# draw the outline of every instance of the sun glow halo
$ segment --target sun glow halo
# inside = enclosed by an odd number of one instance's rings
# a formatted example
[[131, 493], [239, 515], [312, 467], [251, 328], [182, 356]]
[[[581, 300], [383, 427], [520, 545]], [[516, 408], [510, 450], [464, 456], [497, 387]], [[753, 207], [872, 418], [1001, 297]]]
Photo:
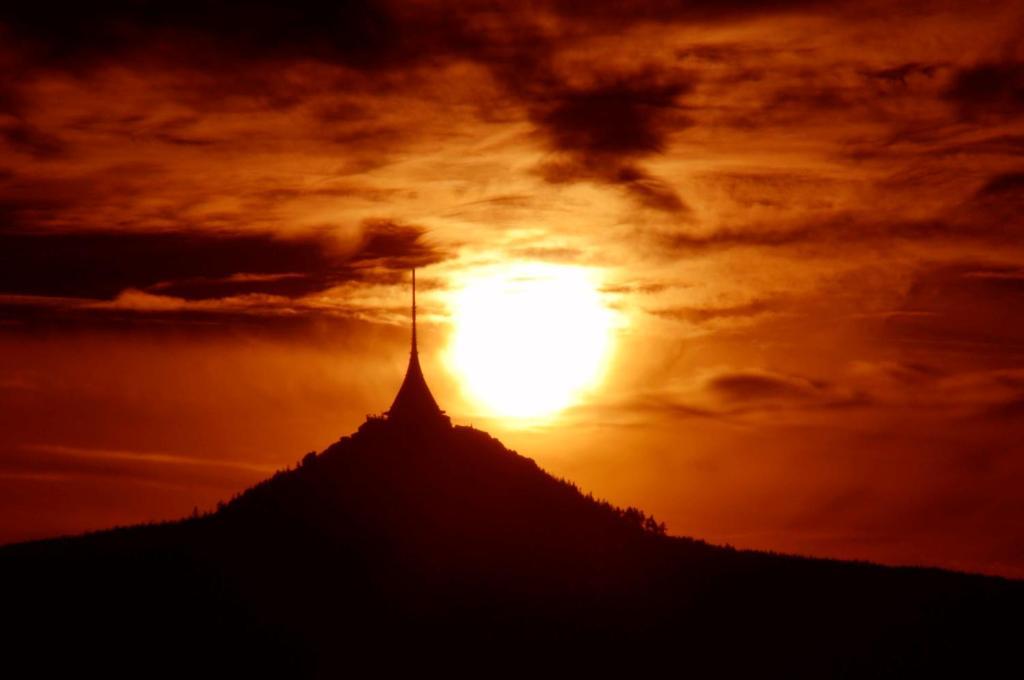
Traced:
[[532, 420], [547, 418], [573, 404], [601, 381], [610, 353], [614, 313], [604, 305], [593, 271], [582, 267], [536, 263], [520, 263], [478, 273], [468, 277], [452, 298], [454, 332], [447, 359], [459, 378], [465, 392], [487, 415]]

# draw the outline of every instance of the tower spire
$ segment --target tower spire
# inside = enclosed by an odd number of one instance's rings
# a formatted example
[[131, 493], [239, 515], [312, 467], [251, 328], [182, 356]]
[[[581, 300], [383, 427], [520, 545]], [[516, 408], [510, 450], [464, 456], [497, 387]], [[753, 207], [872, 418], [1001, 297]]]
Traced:
[[412, 319], [411, 344], [409, 362], [404, 380], [387, 414], [388, 420], [393, 422], [420, 425], [442, 424], [450, 425], [450, 420], [438, 406], [426, 384], [418, 358], [416, 312], [416, 293], [415, 268], [412, 268], [412, 290], [411, 313]]
[[418, 354], [417, 343], [416, 310], [416, 270], [414, 266], [412, 269], [412, 329], [411, 350], [413, 354]]

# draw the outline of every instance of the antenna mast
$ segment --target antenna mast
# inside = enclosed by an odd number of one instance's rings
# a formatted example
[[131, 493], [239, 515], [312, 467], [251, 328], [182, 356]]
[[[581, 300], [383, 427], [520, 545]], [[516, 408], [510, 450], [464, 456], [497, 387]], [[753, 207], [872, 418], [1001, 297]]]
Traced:
[[416, 272], [415, 268], [412, 268], [412, 353], [417, 354], [417, 342], [416, 319]]

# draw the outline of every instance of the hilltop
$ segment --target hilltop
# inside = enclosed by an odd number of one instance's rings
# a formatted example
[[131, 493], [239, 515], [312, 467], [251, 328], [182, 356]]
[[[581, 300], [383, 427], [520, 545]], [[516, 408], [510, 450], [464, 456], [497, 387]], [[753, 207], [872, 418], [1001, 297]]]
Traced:
[[986, 669], [1014, 667], [1018, 631], [1004, 627], [1024, 606], [1024, 583], [986, 577], [738, 551], [665, 534], [662, 526], [636, 509], [621, 510], [584, 494], [478, 430], [441, 424], [426, 428], [371, 418], [355, 433], [237, 496], [211, 514], [163, 524], [134, 527], [0, 548], [4, 581], [12, 590], [7, 620], [17, 622], [16, 649], [45, 649], [34, 660], [42, 676], [64, 666], [128, 675], [162, 674], [313, 677], [357, 669], [394, 670], [439, 669], [480, 675], [515, 671], [636, 672], [674, 664], [679, 672], [800, 676], [903, 676], [950, 671], [985, 675]]

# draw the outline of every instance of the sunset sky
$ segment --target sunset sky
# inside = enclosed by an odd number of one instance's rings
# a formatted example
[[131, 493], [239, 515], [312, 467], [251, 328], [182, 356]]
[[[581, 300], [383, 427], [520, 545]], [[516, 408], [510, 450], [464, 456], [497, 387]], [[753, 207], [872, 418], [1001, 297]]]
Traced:
[[[455, 422], [483, 428], [546, 469], [616, 503], [643, 507], [677, 533], [742, 547], [1024, 576], [1024, 3], [755, 1], [513, 2], [136, 2], [110, 0], [59, 9], [38, 1], [0, 10], [0, 484], [0, 543], [201, 512], [358, 427], [368, 414], [387, 410], [408, 360], [408, 269], [418, 267], [421, 360], [431, 389]], [[553, 281], [521, 339], [482, 348], [503, 356], [524, 347], [560, 371], [568, 325], [599, 341], [571, 399], [540, 418], [515, 417], [530, 393], [503, 411], [474, 391], [482, 347], [456, 352], [475, 289], [536, 278]], [[594, 295], [561, 297], [578, 284]]]

